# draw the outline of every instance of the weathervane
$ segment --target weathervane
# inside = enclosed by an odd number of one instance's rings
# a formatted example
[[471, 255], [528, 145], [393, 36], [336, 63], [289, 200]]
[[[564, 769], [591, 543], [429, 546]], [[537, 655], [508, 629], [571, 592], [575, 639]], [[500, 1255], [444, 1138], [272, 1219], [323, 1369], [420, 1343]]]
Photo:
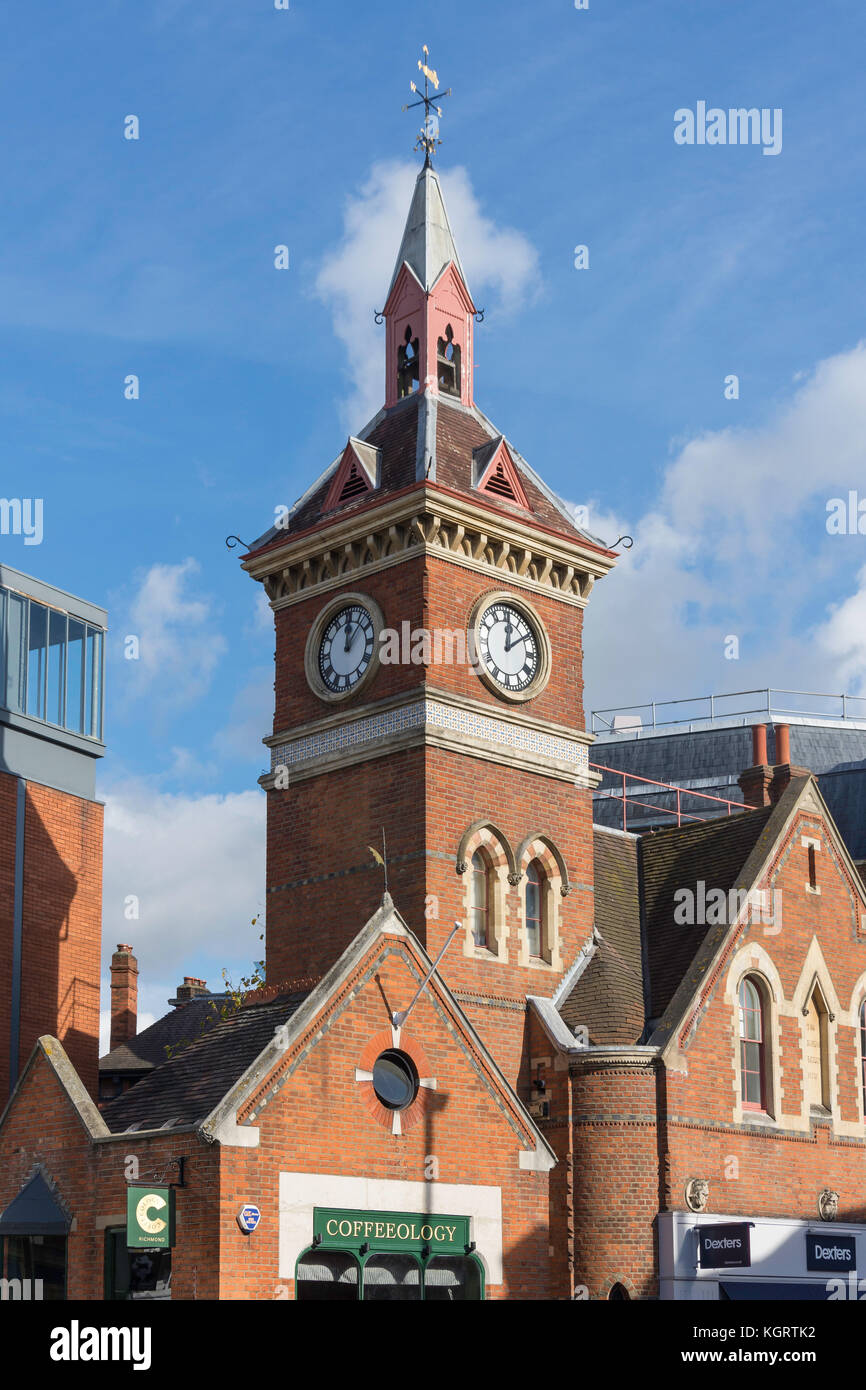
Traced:
[[[450, 88], [446, 91], [437, 91], [439, 84], [438, 73], [427, 65], [429, 54], [428, 46], [423, 45], [423, 58], [418, 61], [418, 68], [423, 73], [425, 81], [423, 95], [414, 81], [410, 82], [410, 90], [417, 95], [419, 100], [403, 106], [401, 110], [406, 111], [421, 105], [425, 107], [424, 123], [414, 148], [425, 150], [425, 164], [429, 164], [431, 156], [442, 142], [438, 137], [438, 119], [442, 114], [442, 109], [434, 103], [452, 94]], [[429, 90], [431, 82], [433, 90]]]

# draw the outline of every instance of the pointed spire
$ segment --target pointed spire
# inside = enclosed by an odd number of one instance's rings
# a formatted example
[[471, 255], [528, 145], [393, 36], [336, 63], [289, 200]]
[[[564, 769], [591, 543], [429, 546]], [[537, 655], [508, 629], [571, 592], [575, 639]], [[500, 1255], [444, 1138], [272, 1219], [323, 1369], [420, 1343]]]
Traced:
[[386, 298], [390, 295], [404, 261], [420, 282], [425, 292], [429, 292], [449, 262], [453, 261], [465, 285], [466, 281], [453, 237], [438, 176], [431, 164], [425, 163], [418, 176], [392, 278]]

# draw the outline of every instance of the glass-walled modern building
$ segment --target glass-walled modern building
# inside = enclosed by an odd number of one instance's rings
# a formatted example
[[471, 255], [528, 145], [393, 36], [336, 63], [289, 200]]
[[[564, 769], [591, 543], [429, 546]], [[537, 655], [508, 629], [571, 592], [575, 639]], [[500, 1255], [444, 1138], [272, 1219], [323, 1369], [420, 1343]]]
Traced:
[[104, 629], [84, 621], [63, 610], [37, 601], [27, 594], [2, 586], [0, 590], [0, 675], [5, 691], [5, 708], [88, 737], [102, 739]]
[[103, 754], [104, 666], [106, 626], [106, 610], [6, 566], [0, 565], [0, 769], [86, 796], [93, 796], [94, 759]]

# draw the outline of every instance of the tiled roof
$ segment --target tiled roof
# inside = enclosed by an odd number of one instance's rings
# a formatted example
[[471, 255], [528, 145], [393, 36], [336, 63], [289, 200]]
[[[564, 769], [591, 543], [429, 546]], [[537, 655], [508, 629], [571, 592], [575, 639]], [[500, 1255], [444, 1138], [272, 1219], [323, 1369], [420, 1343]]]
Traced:
[[211, 1025], [219, 1016], [228, 996], [208, 994], [194, 998], [173, 1009], [144, 1030], [113, 1049], [99, 1060], [100, 1074], [121, 1073], [125, 1074], [142, 1073], [149, 1071], [167, 1061], [166, 1047], [173, 1048], [198, 1036], [203, 1028]]
[[[482, 505], [491, 506], [491, 499], [473, 485], [473, 451], [490, 443], [497, 433], [479, 412], [441, 395], [430, 406], [425, 395], [418, 393], [381, 412], [374, 423], [362, 432], [363, 440], [381, 451], [380, 485], [375, 491], [363, 493], [323, 512], [334, 474], [329, 471], [280, 526], [256, 541], [252, 551], [285, 541], [286, 537], [306, 531], [322, 520], [348, 517], [371, 504], [424, 480], [426, 462], [419, 472], [419, 460], [427, 458], [426, 416], [428, 409], [436, 409], [435, 466], [430, 468], [429, 481], [471, 496]], [[574, 524], [563, 504], [557, 505], [553, 494], [542, 489], [518, 454], [515, 459], [530, 506], [530, 512], [504, 498], [497, 498], [493, 508], [523, 521], [532, 519], [573, 539], [589, 540], [594, 546], [602, 543]]]
[[772, 806], [702, 823], [662, 830], [642, 836], [640, 844], [650, 1015], [658, 1019], [664, 1012], [708, 933], [717, 929], [712, 925], [683, 925], [674, 921], [676, 890], [690, 889], [697, 894], [700, 881], [704, 883], [706, 892], [719, 888], [725, 893], [740, 883], [740, 874], [777, 807]]
[[700, 880], [707, 890], [752, 886], [743, 882], [743, 870], [772, 819], [781, 820], [796, 789], [793, 782], [783, 806], [773, 806], [703, 823], [674, 827], [638, 837], [594, 826], [595, 934], [587, 965], [577, 971], [576, 980], [558, 1009], [569, 1029], [586, 1026], [592, 1045], [639, 1043], [646, 1029], [645, 1007], [654, 1021], [662, 1017], [707, 937], [720, 929], [714, 924], [683, 925], [674, 921], [677, 889], [690, 889], [697, 895]]
[[120, 1133], [134, 1126], [139, 1129], [194, 1125], [206, 1119], [272, 1039], [276, 1029], [293, 1015], [307, 996], [306, 991], [286, 995], [267, 1003], [242, 1007], [217, 1022], [123, 1094], [103, 1107], [102, 1116], [112, 1133]]
[[637, 851], [638, 841], [635, 837], [595, 827], [593, 835], [595, 879], [595, 929], [600, 938], [590, 960], [559, 1007], [559, 1012], [571, 1031], [582, 1025], [587, 1029], [590, 1044], [638, 1042], [644, 1028], [644, 997], [642, 973]]

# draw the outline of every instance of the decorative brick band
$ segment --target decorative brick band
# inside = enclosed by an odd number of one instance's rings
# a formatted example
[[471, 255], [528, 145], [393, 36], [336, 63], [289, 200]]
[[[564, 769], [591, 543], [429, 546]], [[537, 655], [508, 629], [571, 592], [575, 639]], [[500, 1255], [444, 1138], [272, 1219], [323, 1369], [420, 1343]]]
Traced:
[[336, 752], [352, 749], [401, 732], [431, 726], [466, 737], [479, 739], [517, 752], [531, 754], [573, 765], [575, 775], [588, 774], [588, 750], [585, 743], [512, 722], [504, 718], [484, 715], [436, 700], [426, 699], [401, 707], [329, 727], [321, 731], [271, 748], [271, 769], [302, 765]]

